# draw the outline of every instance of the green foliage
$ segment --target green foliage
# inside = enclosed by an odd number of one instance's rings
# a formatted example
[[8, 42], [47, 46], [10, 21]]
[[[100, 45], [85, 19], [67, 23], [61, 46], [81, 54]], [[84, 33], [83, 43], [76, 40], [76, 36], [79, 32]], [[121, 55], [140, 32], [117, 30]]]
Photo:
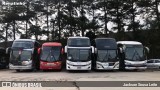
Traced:
[[[160, 0], [2, 0], [8, 2], [25, 2], [25, 5], [8, 5], [9, 10], [0, 8], [0, 14], [3, 15], [0, 19], [0, 40], [5, 41], [9, 39], [13, 39], [15, 35], [21, 35], [22, 38], [26, 38], [34, 36], [38, 40], [43, 38], [43, 36], [47, 36], [49, 38], [47, 40], [57, 41], [63, 40], [70, 36], [82, 34], [80, 35], [84, 36], [87, 31], [93, 31], [97, 36], [102, 35], [115, 37], [118, 40], [135, 40], [143, 42], [146, 45], [153, 48], [151, 51], [153, 57], [156, 49], [160, 51], [160, 42], [159, 44], [160, 36], [160, 28], [159, 30], [160, 22], [159, 11], [158, 7], [160, 6]], [[111, 30], [109, 26], [109, 25], [112, 25]]]

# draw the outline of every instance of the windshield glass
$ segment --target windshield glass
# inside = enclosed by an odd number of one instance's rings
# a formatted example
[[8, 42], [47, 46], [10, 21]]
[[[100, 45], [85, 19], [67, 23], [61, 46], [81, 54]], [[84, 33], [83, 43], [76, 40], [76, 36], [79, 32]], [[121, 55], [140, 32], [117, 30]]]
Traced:
[[42, 49], [41, 60], [46, 61], [55, 61], [59, 60], [60, 55], [61, 51], [61, 47], [59, 46], [50, 47], [52, 46], [44, 46]]
[[143, 51], [143, 46], [141, 45], [127, 45], [125, 51], [126, 59], [131, 60], [142, 60], [140, 59], [144, 60], [142, 59], [144, 55], [142, 54], [144, 54]]
[[98, 56], [97, 60], [100, 61], [110, 62], [114, 62], [117, 61], [117, 51], [115, 50], [98, 50]]
[[68, 46], [77, 47], [75, 46], [80, 47], [89, 47], [90, 45], [90, 40], [86, 38], [70, 38], [68, 41]]
[[80, 60], [85, 61], [90, 59], [90, 53], [91, 53], [89, 49], [69, 49], [68, 52], [68, 57], [71, 57], [71, 60]]
[[96, 39], [96, 48], [101, 49], [117, 49], [117, 44], [115, 39]]
[[28, 51], [24, 50], [20, 51], [22, 50], [13, 50], [11, 53], [11, 60], [19, 60], [24, 61], [31, 60], [32, 51]]
[[17, 41], [13, 43], [12, 47], [21, 47], [29, 49], [33, 48], [33, 42], [29, 41]]

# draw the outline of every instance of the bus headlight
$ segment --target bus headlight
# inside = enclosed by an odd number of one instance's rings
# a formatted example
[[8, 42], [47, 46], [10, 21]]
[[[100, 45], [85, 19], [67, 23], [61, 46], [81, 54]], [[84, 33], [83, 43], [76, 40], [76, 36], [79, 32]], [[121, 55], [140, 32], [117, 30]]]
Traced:
[[103, 68], [103, 66], [99, 64], [96, 65], [97, 69], [102, 68]]
[[70, 56], [68, 56], [68, 60], [71, 60], [73, 58]]
[[14, 66], [10, 63], [9, 66], [10, 67]]
[[32, 63], [32, 61], [22, 61], [22, 65], [31, 65]]
[[125, 65], [131, 65], [131, 63], [127, 62], [125, 62]]

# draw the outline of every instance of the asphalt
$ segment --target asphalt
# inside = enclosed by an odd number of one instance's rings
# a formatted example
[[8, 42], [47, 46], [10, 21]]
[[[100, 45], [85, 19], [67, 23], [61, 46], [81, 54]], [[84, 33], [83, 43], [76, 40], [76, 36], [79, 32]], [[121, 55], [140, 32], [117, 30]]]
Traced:
[[[40, 88], [34, 87], [34, 88], [29, 87], [25, 88], [17, 87], [0, 87], [0, 90], [34, 90], [32, 89], [37, 90], [74, 90], [108, 90], [106, 89], [113, 90], [136, 90], [143, 90], [141, 89], [149, 90], [153, 89], [154, 90], [159, 90], [160, 88], [160, 87], [122, 87], [124, 86], [117, 87], [113, 85], [112, 87], [104, 87], [106, 86], [100, 87], [92, 85], [88, 86], [86, 85], [90, 84], [86, 82], [89, 81], [93, 81], [91, 82], [99, 81], [101, 82], [98, 84], [102, 84], [104, 83], [100, 81], [108, 81], [110, 82], [115, 81], [115, 82], [120, 81], [160, 81], [160, 72], [159, 70], [155, 70], [137, 71], [98, 71], [72, 71], [70, 72], [65, 70], [59, 71], [48, 71], [42, 72], [44, 71], [38, 71], [34, 72], [28, 71], [17, 72], [14, 70], [1, 69], [0, 72], [0, 81], [59, 81], [67, 82], [69, 84], [73, 84], [69, 86], [71, 87], [60, 87], [62, 86], [54, 87], [38, 87]], [[81, 81], [87, 86], [79, 86], [76, 82], [78, 82]], [[74, 81], [75, 83], [74, 84], [69, 82], [70, 81]]]

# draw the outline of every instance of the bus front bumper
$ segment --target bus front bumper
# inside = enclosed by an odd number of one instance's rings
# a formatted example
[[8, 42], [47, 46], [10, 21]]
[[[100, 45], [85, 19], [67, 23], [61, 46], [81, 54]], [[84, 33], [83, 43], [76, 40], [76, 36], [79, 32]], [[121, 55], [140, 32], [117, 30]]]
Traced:
[[67, 70], [91, 70], [91, 61], [85, 62], [72, 62], [67, 60], [66, 67]]
[[107, 67], [96, 67], [97, 70], [118, 70], [118, 68], [114, 68], [114, 66], [109, 66]]
[[109, 65], [109, 62], [101, 62], [97, 61], [96, 63], [96, 67], [94, 67], [98, 70], [118, 70], [119, 68], [119, 62], [115, 62], [113, 65]]
[[126, 70], [133, 70], [137, 69], [140, 70], [144, 70], [148, 68], [146, 67], [125, 67]]
[[128, 70], [135, 70], [136, 69], [143, 70], [147, 69], [147, 60], [141, 61], [133, 61], [125, 60], [125, 69]]
[[46, 62], [40, 61], [40, 69], [43, 70], [61, 70], [62, 68], [62, 62]]
[[21, 66], [17, 66], [10, 64], [9, 67], [9, 69], [14, 69], [14, 70], [18, 69], [25, 70], [32, 69], [32, 65]]

